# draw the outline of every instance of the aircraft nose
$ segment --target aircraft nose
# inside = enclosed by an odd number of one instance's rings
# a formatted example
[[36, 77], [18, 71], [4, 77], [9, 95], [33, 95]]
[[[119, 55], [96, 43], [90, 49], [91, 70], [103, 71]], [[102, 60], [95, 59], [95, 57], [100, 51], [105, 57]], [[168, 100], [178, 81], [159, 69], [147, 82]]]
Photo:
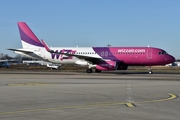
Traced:
[[171, 56], [170, 55], [169, 61], [172, 63], [176, 61], [175, 57]]

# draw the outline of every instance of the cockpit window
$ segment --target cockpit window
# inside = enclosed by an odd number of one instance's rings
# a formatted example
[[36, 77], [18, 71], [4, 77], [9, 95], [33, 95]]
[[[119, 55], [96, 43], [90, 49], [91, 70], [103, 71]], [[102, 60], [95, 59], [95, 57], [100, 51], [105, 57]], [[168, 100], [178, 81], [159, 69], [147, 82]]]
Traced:
[[159, 55], [163, 55], [168, 54], [166, 51], [161, 51], [160, 50]]

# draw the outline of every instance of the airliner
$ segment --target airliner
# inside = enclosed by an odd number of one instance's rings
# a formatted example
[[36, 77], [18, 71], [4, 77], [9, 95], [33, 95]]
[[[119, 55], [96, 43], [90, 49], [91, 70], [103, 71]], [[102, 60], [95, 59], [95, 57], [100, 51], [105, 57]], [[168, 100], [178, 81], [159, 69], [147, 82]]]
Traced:
[[129, 65], [130, 66], [148, 66], [149, 75], [150, 74], [152, 74], [151, 66], [160, 65], [165, 65], [171, 63], [175, 61], [175, 58], [164, 50], [159, 48], [151, 47], [114, 47], [110, 46], [104, 47], [49, 47], [44, 40], [39, 40], [29, 27], [25, 22], [17, 22], [18, 26], [21, 40], [23, 48], [19, 49], [7, 49], [13, 51], [18, 54], [24, 55], [25, 56], [42, 60], [57, 64], [73, 64], [87, 66], [86, 72], [88, 73], [105, 71], [122, 70], [127, 70]]

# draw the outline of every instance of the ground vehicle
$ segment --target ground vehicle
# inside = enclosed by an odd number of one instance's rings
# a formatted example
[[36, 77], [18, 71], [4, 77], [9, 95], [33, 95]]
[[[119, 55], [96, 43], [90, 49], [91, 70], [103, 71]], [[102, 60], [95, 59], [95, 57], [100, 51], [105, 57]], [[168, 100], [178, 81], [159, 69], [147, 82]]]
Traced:
[[0, 60], [0, 67], [5, 67], [9, 68], [10, 65], [7, 60]]
[[52, 64], [47, 64], [47, 67], [53, 69], [58, 69], [56, 70], [60, 69], [60, 65]]

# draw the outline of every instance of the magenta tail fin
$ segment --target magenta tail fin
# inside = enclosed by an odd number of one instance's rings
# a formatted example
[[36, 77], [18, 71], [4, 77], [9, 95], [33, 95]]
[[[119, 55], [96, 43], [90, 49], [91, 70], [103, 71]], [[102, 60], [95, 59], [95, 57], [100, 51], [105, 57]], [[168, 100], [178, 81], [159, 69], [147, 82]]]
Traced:
[[22, 43], [23, 48], [31, 48], [44, 47], [44, 46], [32, 31], [25, 22], [20, 22], [16, 23], [18, 24], [19, 31]]

